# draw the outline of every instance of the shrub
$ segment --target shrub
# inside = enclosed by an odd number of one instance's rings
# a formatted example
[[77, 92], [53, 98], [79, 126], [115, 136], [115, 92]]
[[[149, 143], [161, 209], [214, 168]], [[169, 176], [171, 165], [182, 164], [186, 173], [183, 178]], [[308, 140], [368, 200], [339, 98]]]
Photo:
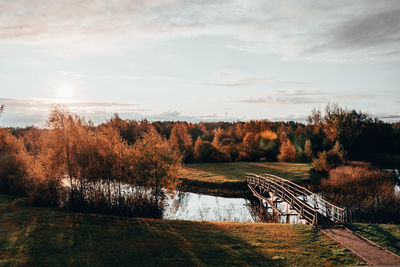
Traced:
[[329, 178], [322, 181], [322, 189], [323, 195], [338, 205], [347, 209], [348, 217], [349, 221], [368, 222], [380, 222], [385, 223], [400, 222], [400, 203], [399, 198], [395, 193], [394, 187], [395, 183], [393, 177], [388, 173], [383, 171], [371, 169], [364, 167], [342, 166], [332, 169], [329, 173]]
[[328, 152], [324, 151], [318, 153], [318, 158], [314, 159], [312, 165], [314, 170], [321, 173], [325, 175], [327, 175], [330, 170], [344, 163], [345, 163], [345, 154], [339, 142], [336, 142], [335, 146], [330, 150]]
[[238, 163], [239, 161], [246, 162], [250, 162], [252, 160], [250, 156], [249, 157], [248, 153], [241, 151], [240, 151], [237, 159], [236, 160]]
[[309, 162], [309, 158], [304, 151], [300, 150], [301, 151], [297, 151], [295, 157], [295, 162]]
[[212, 143], [208, 141], [204, 141], [199, 137], [196, 141], [194, 148], [194, 158], [196, 162], [231, 162], [231, 158], [229, 154], [225, 152], [221, 151], [220, 151], [212, 145]]
[[327, 175], [330, 169], [332, 169], [334, 165], [328, 162], [327, 156], [327, 152], [325, 151], [321, 151], [323, 152], [318, 152], [318, 157], [313, 160], [312, 166], [313, 170], [314, 170], [321, 173], [325, 175]]

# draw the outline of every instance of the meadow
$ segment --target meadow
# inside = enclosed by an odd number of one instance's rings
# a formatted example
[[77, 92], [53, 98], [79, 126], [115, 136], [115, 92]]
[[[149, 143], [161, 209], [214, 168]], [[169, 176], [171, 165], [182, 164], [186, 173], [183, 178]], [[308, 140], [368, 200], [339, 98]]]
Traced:
[[182, 181], [181, 190], [199, 193], [204, 193], [217, 195], [234, 196], [241, 196], [248, 195], [250, 192], [244, 182], [246, 173], [254, 173], [258, 174], [265, 173], [269, 173], [292, 181], [318, 191], [319, 185], [323, 176], [311, 170], [312, 165], [308, 163], [269, 162], [232, 162], [228, 163], [207, 163], [185, 164], [179, 173], [180, 180]]
[[237, 266], [312, 266], [353, 265], [363, 263], [350, 252], [307, 225], [294, 225], [249, 223], [173, 221], [154, 219], [145, 219], [69, 212], [48, 208], [28, 206], [26, 199], [7, 195], [0, 195], [0, 266], [26, 265], [30, 266], [47, 265], [91, 265], [154, 266], [155, 264], [165, 266], [209, 266]]

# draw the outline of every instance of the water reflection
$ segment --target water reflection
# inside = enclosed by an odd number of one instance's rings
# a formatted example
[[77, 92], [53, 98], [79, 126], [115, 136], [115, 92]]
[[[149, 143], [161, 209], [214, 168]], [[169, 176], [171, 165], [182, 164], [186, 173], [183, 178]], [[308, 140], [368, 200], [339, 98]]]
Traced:
[[163, 214], [163, 219], [205, 221], [221, 221], [244, 222], [254, 222], [254, 221], [247, 206], [247, 201], [243, 198], [231, 198], [221, 197], [199, 194], [184, 192], [180, 192], [173, 198], [167, 199], [165, 208]]
[[305, 223], [305, 221], [299, 218], [298, 214], [294, 211], [290, 209], [289, 205], [285, 202], [277, 202], [275, 207], [279, 210], [280, 214], [276, 211], [266, 202], [255, 197], [251, 197], [253, 198], [248, 199], [248, 207], [252, 215], [254, 221], [259, 222], [268, 222], [283, 223], [296, 224], [301, 223]]

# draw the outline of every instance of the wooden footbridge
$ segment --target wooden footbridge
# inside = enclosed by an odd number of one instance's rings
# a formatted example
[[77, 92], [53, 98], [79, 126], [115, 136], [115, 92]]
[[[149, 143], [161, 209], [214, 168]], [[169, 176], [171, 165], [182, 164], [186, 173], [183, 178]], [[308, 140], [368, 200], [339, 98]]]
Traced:
[[246, 180], [247, 184], [254, 196], [267, 202], [278, 215], [285, 215], [278, 209], [277, 202], [279, 201], [286, 202], [289, 206], [290, 210], [296, 213], [300, 218], [305, 220], [309, 224], [315, 226], [328, 223], [330, 224], [334, 223], [344, 225], [346, 218], [344, 209], [334, 205], [307, 189], [290, 181], [270, 174], [263, 174], [259, 175], [253, 174], [246, 174]]

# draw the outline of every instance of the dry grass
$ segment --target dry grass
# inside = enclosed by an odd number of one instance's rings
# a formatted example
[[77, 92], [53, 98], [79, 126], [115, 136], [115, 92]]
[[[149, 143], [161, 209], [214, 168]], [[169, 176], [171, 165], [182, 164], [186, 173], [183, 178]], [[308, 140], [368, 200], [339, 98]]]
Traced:
[[348, 219], [359, 222], [400, 222], [400, 199], [395, 195], [394, 188], [395, 183], [393, 177], [386, 172], [378, 170], [370, 169], [364, 166], [341, 166], [330, 171], [329, 175], [329, 179], [323, 181], [322, 186], [323, 194], [332, 201], [339, 205], [347, 209]]

